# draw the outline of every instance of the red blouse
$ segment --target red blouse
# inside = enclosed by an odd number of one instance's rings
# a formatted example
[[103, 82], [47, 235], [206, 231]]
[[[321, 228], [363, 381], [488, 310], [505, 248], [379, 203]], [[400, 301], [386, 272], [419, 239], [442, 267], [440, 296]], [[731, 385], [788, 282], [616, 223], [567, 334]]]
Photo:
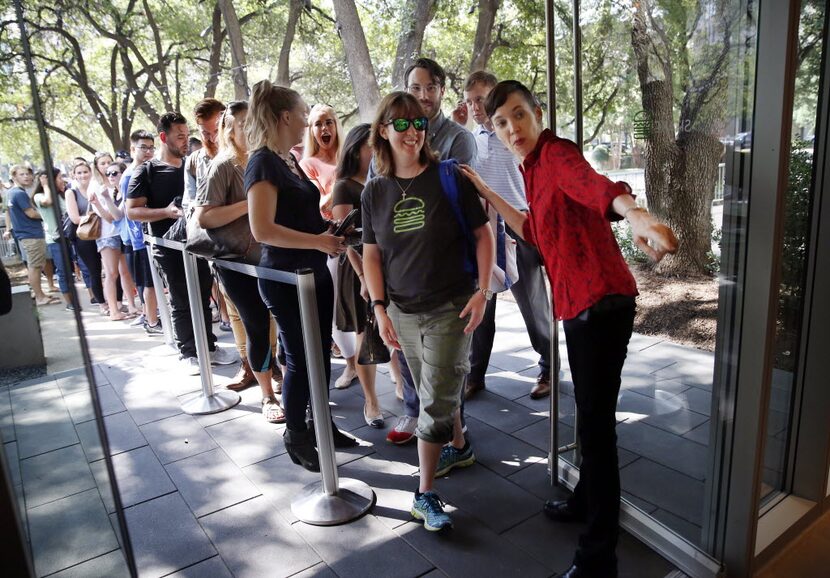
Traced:
[[521, 168], [525, 181], [529, 212], [523, 231], [524, 238], [539, 249], [552, 287], [556, 319], [572, 319], [607, 295], [614, 294], [633, 296], [638, 294], [635, 281], [611, 231], [610, 221], [622, 219], [612, 210], [612, 202], [618, 195], [631, 193], [630, 187], [624, 182], [613, 182], [594, 171], [573, 142], [557, 137], [547, 128], [541, 134], [534, 150], [524, 159]]

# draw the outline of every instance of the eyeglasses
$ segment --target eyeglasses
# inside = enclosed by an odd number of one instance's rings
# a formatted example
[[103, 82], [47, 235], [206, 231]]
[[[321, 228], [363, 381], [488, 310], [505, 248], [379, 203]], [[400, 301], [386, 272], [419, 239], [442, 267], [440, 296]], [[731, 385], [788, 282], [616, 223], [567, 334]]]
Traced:
[[107, 177], [112, 177], [117, 176], [122, 173], [120, 172], [122, 171], [108, 171], [105, 173]]
[[136, 145], [136, 148], [140, 150], [147, 151], [153, 151], [157, 148], [154, 146], [140, 145]]
[[425, 116], [412, 119], [398, 118], [387, 121], [386, 126], [391, 124], [396, 132], [405, 132], [411, 125], [419, 132], [426, 130], [428, 126], [428, 120]]

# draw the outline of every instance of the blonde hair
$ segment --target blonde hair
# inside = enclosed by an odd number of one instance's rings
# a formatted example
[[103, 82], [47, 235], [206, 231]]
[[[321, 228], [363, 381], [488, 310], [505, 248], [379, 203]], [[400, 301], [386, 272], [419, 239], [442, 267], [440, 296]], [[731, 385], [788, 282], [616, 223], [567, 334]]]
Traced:
[[333, 107], [325, 104], [316, 104], [311, 109], [309, 113], [308, 124], [304, 141], [304, 147], [303, 158], [316, 157], [320, 150], [319, 142], [314, 138], [313, 129], [313, 124], [319, 117], [326, 113], [333, 118], [335, 125], [335, 163], [339, 159], [342, 146], [341, 135], [342, 127]]
[[275, 152], [289, 152], [287, 151], [279, 151], [278, 142], [278, 128], [280, 116], [283, 112], [290, 111], [298, 105], [302, 100], [299, 93], [289, 88], [272, 84], [269, 80], [265, 79], [258, 82], [253, 86], [249, 105], [249, 110], [245, 125], [245, 131], [249, 152], [265, 147]]
[[[427, 117], [422, 107], [414, 96], [406, 92], [398, 91], [391, 93], [384, 97], [379, 105], [375, 119], [372, 124], [369, 141], [374, 153], [374, 160], [377, 173], [386, 177], [394, 176], [395, 169], [391, 146], [388, 140], [383, 138], [380, 133], [380, 128], [396, 117], [411, 118]], [[426, 138], [419, 154], [419, 161], [423, 166], [439, 162], [427, 143]]]
[[240, 146], [244, 143], [236, 143], [233, 139], [233, 135], [235, 123], [239, 117], [241, 115], [249, 110], [249, 104], [245, 101], [232, 101], [223, 112], [219, 120], [218, 129], [218, 134], [219, 154], [216, 158], [227, 159], [235, 159], [238, 164], [244, 167], [247, 162], [247, 150], [242, 150]]

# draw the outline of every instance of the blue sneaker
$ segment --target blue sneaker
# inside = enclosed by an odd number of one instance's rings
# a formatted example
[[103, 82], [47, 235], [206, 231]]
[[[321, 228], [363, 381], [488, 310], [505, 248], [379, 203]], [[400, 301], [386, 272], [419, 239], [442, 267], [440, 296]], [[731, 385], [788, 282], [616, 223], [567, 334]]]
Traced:
[[435, 474], [435, 478], [444, 476], [450, 472], [453, 468], [460, 467], [467, 467], [475, 464], [475, 457], [471, 445], [468, 442], [465, 450], [458, 450], [451, 445], [443, 446]]
[[445, 504], [435, 492], [431, 491], [427, 491], [416, 497], [411, 510], [411, 515], [418, 520], [423, 520], [425, 529], [433, 532], [453, 527], [452, 521], [449, 515], [444, 512], [443, 508]]

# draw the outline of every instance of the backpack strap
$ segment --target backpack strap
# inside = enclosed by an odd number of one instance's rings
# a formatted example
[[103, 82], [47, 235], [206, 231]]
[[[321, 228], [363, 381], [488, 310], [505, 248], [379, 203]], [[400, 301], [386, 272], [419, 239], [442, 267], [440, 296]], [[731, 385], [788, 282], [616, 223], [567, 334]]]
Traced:
[[475, 245], [474, 238], [461, 208], [460, 203], [460, 192], [458, 182], [458, 162], [454, 159], [448, 159], [439, 162], [439, 173], [442, 189], [450, 204], [454, 214], [464, 234], [465, 242], [464, 270], [474, 277], [478, 276]]

